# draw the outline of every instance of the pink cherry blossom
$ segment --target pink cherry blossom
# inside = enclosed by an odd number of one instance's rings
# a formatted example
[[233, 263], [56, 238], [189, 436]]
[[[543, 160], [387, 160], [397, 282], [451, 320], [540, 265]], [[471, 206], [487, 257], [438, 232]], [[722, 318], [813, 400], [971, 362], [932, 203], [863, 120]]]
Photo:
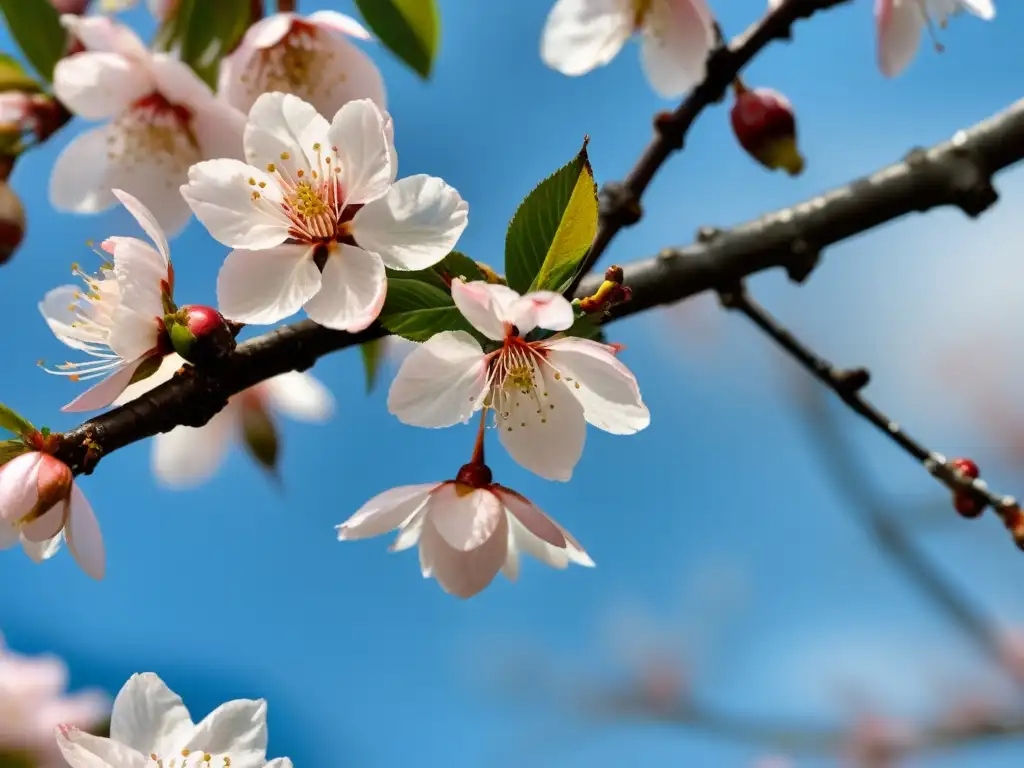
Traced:
[[572, 305], [560, 295], [545, 290], [521, 296], [507, 286], [454, 280], [450, 288], [457, 308], [481, 334], [502, 346], [486, 353], [473, 335], [459, 330], [436, 334], [406, 357], [389, 391], [388, 410], [406, 424], [425, 427], [443, 427], [466, 422], [480, 408], [492, 408], [501, 441], [517, 463], [547, 479], [568, 481], [583, 451], [586, 422], [612, 434], [631, 434], [646, 428], [651, 420], [632, 372], [616, 356], [615, 347], [580, 338], [558, 336], [530, 342], [523, 338], [537, 327], [561, 332], [573, 325]]
[[47, 294], [38, 307], [57, 338], [71, 348], [88, 354], [93, 360], [76, 363], [69, 362], [45, 369], [50, 373], [66, 376], [75, 381], [102, 377], [102, 381], [84, 392], [62, 409], [67, 412], [90, 411], [108, 406], [139, 374], [141, 368], [170, 350], [163, 319], [166, 311], [171, 308], [174, 279], [166, 237], [152, 213], [138, 200], [121, 190], [113, 190], [114, 194], [135, 218], [156, 247], [134, 237], [112, 237], [103, 242], [103, 250], [113, 256], [113, 263], [104, 263], [96, 275], [88, 275], [76, 265], [73, 270], [84, 282], [84, 290], [72, 285], [58, 287]]
[[365, 98], [373, 100], [381, 110], [386, 109], [385, 89], [381, 74], [369, 56], [352, 43], [350, 39], [369, 40], [371, 36], [355, 19], [335, 11], [323, 10], [304, 17], [291, 13], [279, 13], [261, 20], [249, 28], [237, 49], [222, 60], [218, 85], [218, 96], [246, 113], [261, 94], [277, 91], [290, 93], [310, 103], [321, 115], [334, 115], [346, 102]]
[[217, 292], [220, 311], [229, 319], [252, 324], [273, 324], [304, 308], [309, 317], [328, 328], [353, 332], [367, 328], [382, 311], [387, 285], [385, 269], [418, 270], [433, 266], [450, 252], [468, 223], [468, 204], [440, 178], [421, 174], [396, 181], [397, 163], [391, 118], [368, 99], [347, 102], [329, 124], [313, 106], [294, 96], [277, 92], [261, 95], [250, 110], [244, 141], [248, 164], [233, 160], [211, 160], [193, 166], [181, 193], [214, 238], [232, 248], [218, 276]]
[[339, 540], [363, 539], [399, 530], [390, 550], [399, 551], [418, 545], [423, 577], [435, 578], [444, 591], [462, 598], [472, 597], [488, 586], [500, 570], [511, 581], [517, 580], [520, 568], [520, 555], [526, 553], [554, 568], [565, 569], [570, 562], [590, 567], [595, 564], [575, 539], [529, 500], [516, 492], [492, 481], [490, 470], [483, 464], [467, 464], [459, 473], [456, 480], [394, 488], [374, 497], [345, 522], [337, 527]]
[[965, 10], [984, 20], [992, 20], [995, 16], [994, 0], [876, 0], [875, 9], [879, 67], [883, 74], [890, 77], [900, 74], [914, 58], [919, 47], [922, 34], [927, 29], [931, 31], [934, 22], [944, 27], [951, 16]]
[[89, 503], [75, 481], [71, 469], [50, 454], [34, 450], [20, 455], [0, 467], [0, 549], [9, 548], [20, 542], [26, 553], [37, 563], [55, 555], [62, 533], [73, 556], [85, 573], [99, 581], [105, 574], [105, 552], [98, 522]]
[[558, 0], [549, 14], [542, 36], [541, 56], [548, 66], [568, 76], [582, 75], [610, 62], [634, 34], [641, 35], [641, 54], [644, 70], [653, 88], [661, 95], [670, 98], [681, 96], [704, 78], [707, 58], [716, 42], [713, 16], [705, 0]]
[[53, 737], [53, 727], [66, 722], [86, 730], [100, 726], [110, 709], [109, 697], [98, 691], [86, 691], [68, 695], [66, 691], [68, 683], [68, 670], [64, 661], [52, 656], [23, 656], [4, 647], [3, 639], [0, 635], [0, 713], [0, 754], [5, 752], [24, 753], [31, 756], [39, 768], [67, 768]]
[[50, 179], [50, 200], [57, 209], [90, 214], [107, 209], [114, 203], [113, 188], [121, 188], [138, 198], [157, 215], [162, 227], [173, 236], [185, 226], [191, 213], [178, 192], [192, 164], [209, 157], [240, 157], [244, 114], [218, 99], [188, 66], [167, 54], [150, 52], [132, 30], [105, 17], [62, 16], [62, 23], [87, 49], [59, 61], [54, 72], [54, 89], [59, 99], [73, 114], [91, 120], [109, 120], [106, 125], [86, 131], [69, 144], [57, 160]]

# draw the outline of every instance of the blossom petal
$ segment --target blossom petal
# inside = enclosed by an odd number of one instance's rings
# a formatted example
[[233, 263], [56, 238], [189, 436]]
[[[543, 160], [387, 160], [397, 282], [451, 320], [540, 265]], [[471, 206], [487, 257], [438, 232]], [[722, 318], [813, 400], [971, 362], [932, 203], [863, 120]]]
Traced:
[[895, 77], [903, 72], [916, 55], [925, 23], [925, 19], [922, 10], [917, 3], [898, 0], [876, 0], [875, 8], [878, 64], [881, 72], [887, 77]]
[[391, 174], [391, 158], [388, 139], [385, 133], [385, 119], [379, 108], [370, 99], [361, 99], [344, 104], [332, 120], [328, 134], [330, 145], [337, 148], [337, 156], [341, 171], [338, 176], [345, 205], [364, 204], [381, 196], [387, 191], [393, 178]]
[[[552, 567], [563, 569], [570, 562], [587, 567], [594, 567], [594, 562], [579, 543], [563, 528], [537, 507], [519, 494], [501, 486], [495, 486], [494, 490], [510, 514], [510, 530], [517, 549], [528, 554]], [[550, 526], [557, 530], [558, 536], [554, 536]], [[541, 518], [547, 522], [540, 522]]]
[[60, 533], [68, 516], [68, 500], [62, 500], [54, 504], [35, 520], [22, 525], [20, 531], [23, 539], [32, 543], [41, 543], [50, 541]]
[[146, 46], [130, 27], [101, 16], [80, 16], [73, 14], [63, 14], [60, 18], [61, 23], [68, 32], [80, 41], [87, 50], [94, 51], [112, 52], [137, 61], [145, 59], [149, 54]]
[[295, 178], [299, 169], [305, 174], [318, 164], [314, 144], [327, 144], [328, 123], [313, 106], [296, 96], [279, 92], [270, 92], [258, 97], [250, 110], [243, 140], [246, 161], [264, 168], [269, 162], [282, 169], [286, 177]]
[[546, 65], [566, 75], [573, 76], [581, 75], [606, 64], [613, 59], [633, 33], [633, 9], [631, 0], [558, 0], [548, 16], [542, 35], [541, 56]]
[[439, 483], [428, 483], [394, 488], [377, 495], [367, 502], [347, 520], [336, 527], [339, 540], [355, 540], [377, 536], [397, 529], [413, 517], [425, 504], [431, 492], [438, 487]]
[[[163, 357], [158, 368], [147, 377], [130, 385], [113, 401], [112, 405], [119, 406], [131, 401], [152, 390], [164, 383], [171, 380], [181, 368], [187, 364], [185, 360], [175, 353], [169, 353]], [[153, 439], [159, 440], [159, 436]]]
[[588, 339], [565, 337], [547, 343], [549, 363], [561, 372], [566, 380], [573, 380], [569, 390], [583, 406], [585, 419], [591, 424], [611, 434], [632, 434], [646, 428], [650, 422], [650, 414], [642, 399], [635, 376], [615, 355], [608, 346]]
[[716, 41], [713, 17], [705, 0], [669, 0], [653, 4], [649, 13], [649, 20], [644, 24], [641, 54], [643, 67], [652, 87], [661, 95], [671, 99], [680, 96], [704, 79], [707, 59]]
[[110, 207], [115, 201], [109, 185], [109, 164], [103, 161], [108, 151], [108, 138], [114, 130], [113, 126], [107, 125], [81, 133], [67, 145], [54, 163], [49, 182], [49, 200], [57, 210], [81, 213], [97, 213]]
[[380, 315], [386, 295], [387, 281], [384, 264], [377, 255], [355, 246], [339, 245], [332, 248], [323, 269], [320, 290], [304, 303], [304, 308], [310, 318], [327, 328], [351, 332], [356, 332], [366, 329]]
[[393, 542], [389, 547], [389, 551], [393, 553], [403, 551], [417, 545], [419, 541], [426, 516], [426, 504], [404, 522], [402, 524]]
[[[508, 518], [495, 496], [487, 490], [475, 490], [462, 497], [452, 484], [444, 486], [432, 495], [420, 538], [421, 565], [446, 592], [465, 599], [474, 596], [490, 584], [507, 559], [508, 547]], [[468, 549], [450, 544], [452, 539], [466, 546], [473, 542], [473, 547]]]
[[107, 407], [120, 395], [129, 384], [133, 375], [145, 358], [139, 358], [119, 368], [109, 376], [88, 389], [62, 408], [62, 412], [70, 412], [74, 413], [95, 410]]
[[163, 328], [161, 318], [154, 314], [145, 314], [123, 305], [115, 310], [112, 321], [112, 329], [107, 340], [110, 347], [122, 360], [132, 360], [148, 357], [156, 351]]
[[513, 492], [496, 488], [495, 492], [510, 514], [514, 515], [532, 535], [553, 546], [564, 549], [566, 545], [566, 540], [559, 527], [541, 510], [522, 496]]
[[321, 289], [321, 275], [312, 258], [312, 249], [304, 245], [287, 244], [261, 250], [235, 250], [228, 255], [218, 275], [217, 290], [219, 309], [227, 319], [253, 324], [272, 324], [293, 315]]
[[475, 411], [481, 409], [487, 389], [487, 360], [480, 345], [470, 334], [463, 331], [445, 331], [435, 335], [414, 349], [403, 361], [389, 391], [388, 398], [388, 411], [405, 424], [424, 427], [445, 427], [467, 422]]
[[115, 698], [111, 715], [110, 738], [146, 755], [153, 753], [164, 755], [176, 750], [193, 733], [194, 725], [180, 697], [175, 693], [154, 673], [133, 674]]
[[548, 369], [535, 369], [533, 390], [527, 394], [517, 388], [508, 391], [499, 408], [498, 425], [499, 438], [513, 459], [523, 467], [547, 479], [568, 481], [582, 454], [585, 438], [586, 423], [582, 407], [570, 393], [568, 385], [562, 380], [556, 380]]
[[[200, 221], [215, 239], [227, 246], [237, 248], [266, 249], [282, 244], [289, 236], [289, 221], [281, 209], [283, 198], [277, 182], [261, 170], [236, 160], [223, 159], [200, 162], [189, 169], [188, 182], [179, 192]], [[255, 182], [255, 186], [249, 183], [250, 178]]]
[[[170, 251], [166, 236], [156, 218], [146, 206], [134, 196], [120, 189], [112, 189], [113, 194], [136, 220], [140, 226], [156, 247], [161, 260], [164, 273], [170, 261]], [[166, 273], [161, 276], [166, 278]]]
[[[41, 542], [31, 542], [24, 539], [21, 540], [23, 550], [33, 562], [39, 564], [50, 558], [59, 551], [61, 542], [63, 538], [63, 533], [47, 541]], [[0, 549], [4, 548], [0, 545]]]
[[98, 737], [76, 728], [64, 726], [59, 726], [55, 731], [57, 747], [71, 768], [110, 768], [115, 765], [119, 768], [145, 768], [150, 761], [148, 757], [126, 745], [110, 738]]
[[571, 303], [562, 295], [552, 291], [537, 291], [526, 294], [513, 303], [507, 310], [509, 319], [517, 328], [521, 337], [538, 327], [554, 331], [566, 330], [573, 324], [575, 317]]
[[307, 16], [306, 20], [324, 29], [364, 40], [371, 40], [372, 36], [369, 31], [354, 18], [336, 11], [328, 10], [320, 10]]
[[164, 313], [163, 304], [163, 282], [168, 280], [168, 263], [164, 256], [147, 243], [132, 237], [114, 237], [107, 240], [113, 249], [114, 271], [120, 285], [120, 302], [118, 309], [127, 308], [151, 317], [162, 317]]
[[439, 178], [425, 175], [416, 175], [398, 181], [388, 189], [384, 195], [368, 203], [357, 212], [352, 222], [352, 234], [358, 244], [367, 250], [379, 254], [387, 267], [398, 270], [422, 270], [434, 265], [451, 252], [468, 223], [468, 204], [461, 198], [456, 190]]
[[964, 6], [974, 15], [984, 20], [994, 20], [996, 13], [993, 0], [961, 0]]
[[104, 334], [91, 325], [84, 325], [80, 323], [75, 305], [80, 295], [81, 287], [73, 285], [65, 285], [53, 289], [46, 294], [38, 307], [48, 325], [58, 339], [71, 348], [89, 352], [105, 342]]
[[335, 405], [333, 396], [328, 388], [313, 376], [305, 372], [293, 371], [268, 379], [260, 385], [260, 391], [267, 399], [272, 408], [297, 420], [317, 423], [327, 421], [333, 414]]
[[501, 568], [502, 574], [511, 582], [517, 581], [520, 573], [520, 559], [518, 550], [515, 543], [515, 537], [512, 527], [512, 521], [509, 521], [509, 526], [506, 559]]
[[197, 725], [194, 732], [180, 749], [201, 750], [210, 753], [231, 753], [231, 768], [265, 768], [268, 737], [266, 718], [267, 706], [265, 700], [234, 700], [219, 706]]
[[43, 456], [39, 451], [31, 451], [20, 455], [0, 467], [0, 520], [13, 525], [30, 513], [39, 499], [38, 476]]
[[487, 283], [483, 281], [464, 282], [460, 280], [453, 280], [451, 284], [451, 294], [454, 302], [460, 311], [478, 331], [488, 338], [497, 341], [502, 341], [506, 335], [505, 322], [511, 323], [510, 311], [512, 306], [521, 298], [519, 294], [507, 286]]
[[151, 463], [154, 474], [160, 483], [168, 487], [179, 488], [193, 487], [212, 477], [220, 468], [227, 453], [229, 442], [238, 423], [237, 406], [230, 403], [201, 428], [178, 426], [169, 432], [157, 435], [154, 439]]
[[19, 542], [20, 536], [17, 528], [11, 523], [0, 517], [0, 551], [9, 549]]
[[54, 68], [53, 79], [54, 94], [72, 113], [90, 120], [99, 120], [117, 116], [129, 105], [153, 90], [153, 83], [146, 70], [119, 54], [87, 51], [75, 54], [58, 61]]
[[69, 549], [76, 561], [85, 573], [96, 580], [103, 580], [106, 562], [104, 545], [98, 521], [90, 505], [82, 491], [75, 482], [71, 490], [70, 510], [65, 529], [65, 535]]

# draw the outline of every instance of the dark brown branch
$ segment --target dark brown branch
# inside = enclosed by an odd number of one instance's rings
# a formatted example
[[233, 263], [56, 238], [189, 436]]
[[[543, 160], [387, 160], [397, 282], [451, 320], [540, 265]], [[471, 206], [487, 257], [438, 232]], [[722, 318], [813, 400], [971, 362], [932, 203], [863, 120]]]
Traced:
[[[843, 4], [849, 0], [787, 0], [771, 11], [727, 45], [719, 45], [709, 56], [705, 78], [673, 112], [658, 113], [654, 121], [655, 136], [624, 181], [606, 183], [601, 192], [601, 212], [599, 229], [577, 277], [566, 292], [573, 294], [604, 252], [619, 230], [637, 223], [642, 217], [641, 197], [660, 168], [673, 153], [683, 148], [686, 135], [694, 122], [706, 108], [722, 100], [727, 90], [744, 67], [771, 42], [790, 39], [792, 24], [817, 12]], [[722, 40], [721, 28], [716, 24], [717, 37]]]
[[[990, 175], [1024, 158], [1024, 105], [1024, 100], [929, 151], [915, 151], [906, 159], [869, 176], [788, 209], [780, 210], [727, 231], [705, 232], [700, 241], [682, 250], [666, 250], [660, 256], [625, 266], [625, 282], [633, 289], [633, 300], [612, 310], [612, 320], [681, 300], [710, 289], [727, 288], [741, 278], [772, 267], [785, 267], [794, 278], [803, 278], [814, 265], [823, 247], [909, 213], [952, 204], [975, 216], [996, 199]], [[227, 398], [260, 381], [286, 371], [311, 367], [318, 357], [386, 334], [378, 326], [356, 335], [330, 331], [305, 320], [245, 342], [218, 368], [177, 377], [128, 405], [100, 415], [67, 433], [59, 455], [79, 473], [90, 472], [99, 456], [183, 424], [197, 426], [205, 423], [222, 407]], [[602, 277], [594, 274], [584, 281], [576, 295], [590, 295], [597, 289]]]

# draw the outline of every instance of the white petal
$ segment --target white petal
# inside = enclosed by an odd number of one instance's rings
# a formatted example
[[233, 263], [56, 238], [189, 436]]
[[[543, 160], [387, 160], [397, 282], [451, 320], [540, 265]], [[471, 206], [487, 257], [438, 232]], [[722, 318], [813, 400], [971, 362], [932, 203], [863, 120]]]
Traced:
[[404, 522], [403, 522], [395, 539], [389, 547], [390, 552], [400, 552], [417, 545], [419, 541], [426, 515], [426, 505], [424, 505], [413, 515]]
[[962, 0], [965, 7], [974, 15], [984, 20], [990, 20], [994, 19], [996, 14], [993, 0]]
[[550, 291], [537, 291], [526, 294], [510, 306], [507, 311], [509, 319], [517, 328], [521, 337], [538, 327], [554, 331], [567, 330], [573, 323], [575, 318], [571, 303], [560, 294]]
[[[21, 540], [23, 550], [33, 562], [39, 564], [52, 557], [59, 551], [60, 545], [63, 538], [63, 533], [48, 541], [42, 542], [30, 542], [24, 539]], [[0, 545], [0, 549], [4, 548]]]
[[[463, 598], [472, 597], [490, 584], [507, 559], [508, 547], [508, 518], [495, 496], [488, 491], [476, 490], [462, 497], [452, 484], [448, 484], [432, 496], [420, 540], [421, 562], [447, 593]], [[469, 550], [450, 544], [451, 537], [463, 543], [480, 542]]]
[[881, 73], [888, 77], [895, 77], [903, 72], [916, 55], [925, 23], [923, 13], [917, 2], [905, 0], [877, 0], [875, 12], [878, 63]]
[[38, 475], [43, 455], [35, 450], [20, 455], [0, 467], [0, 520], [12, 524], [19, 521], [32, 511], [39, 498], [38, 485]]
[[455, 304], [475, 329], [490, 339], [501, 342], [506, 335], [505, 322], [511, 323], [511, 308], [520, 298], [519, 294], [507, 286], [487, 283], [483, 281], [464, 282], [460, 280], [453, 280], [451, 286], [451, 294]]
[[271, 407], [295, 419], [308, 422], [324, 422], [332, 417], [334, 410], [334, 399], [327, 387], [312, 375], [305, 372], [293, 371], [272, 378], [259, 385], [260, 391], [268, 400]]
[[229, 441], [236, 431], [238, 415], [237, 408], [230, 403], [218, 413], [205, 425], [198, 428], [179, 426], [167, 433], [157, 435], [154, 439], [152, 458], [152, 468], [155, 476], [165, 486], [175, 488], [193, 487], [207, 480], [220, 469], [227, 452]]
[[611, 61], [633, 33], [633, 8], [630, 0], [558, 0], [548, 16], [542, 35], [541, 57], [548, 66], [566, 75], [575, 76], [584, 74]]
[[73, 285], [66, 285], [53, 289], [46, 294], [38, 306], [40, 311], [50, 328], [58, 339], [71, 348], [86, 351], [95, 350], [95, 345], [105, 343], [105, 333], [91, 326], [81, 324], [76, 310], [73, 305], [77, 302], [81, 287]]
[[80, 213], [96, 213], [109, 208], [115, 201], [108, 182], [110, 167], [107, 161], [108, 137], [114, 129], [110, 126], [103, 126], [82, 133], [68, 144], [57, 158], [50, 176], [49, 187], [49, 198], [52, 205], [59, 210]]
[[[19, 542], [20, 536], [17, 528], [12, 524], [7, 522], [0, 516], [0, 551], [9, 549]], [[30, 542], [34, 546], [38, 546]]]
[[[575, 538], [538, 508], [519, 494], [501, 486], [496, 486], [494, 491], [510, 513], [510, 530], [517, 549], [530, 555], [552, 567], [563, 569], [571, 562], [587, 567], [594, 567], [594, 562]], [[558, 536], [554, 536], [550, 526], [557, 530]], [[547, 523], [540, 523], [540, 518], [544, 519]]]
[[519, 553], [516, 547], [514, 533], [511, 526], [511, 521], [509, 521], [509, 527], [506, 559], [501, 568], [501, 572], [509, 581], [514, 582], [518, 580], [520, 569], [520, 562]]
[[451, 252], [468, 223], [468, 205], [455, 190], [441, 179], [425, 175], [417, 175], [400, 180], [390, 187], [383, 196], [371, 201], [357, 212], [352, 222], [352, 234], [358, 244], [365, 249], [379, 254], [388, 268], [399, 270], [422, 270], [434, 265]]
[[37, 544], [47, 542], [56, 537], [63, 529], [68, 516], [68, 503], [66, 499], [55, 504], [33, 521], [21, 526], [21, 536], [26, 541]]
[[212, 99], [194, 110], [192, 127], [202, 156], [208, 158], [220, 158], [242, 160], [244, 156], [243, 137], [246, 124], [246, 116], [244, 112], [218, 99]]
[[352, 332], [364, 330], [376, 320], [382, 310], [386, 294], [387, 282], [384, 264], [378, 256], [360, 248], [347, 245], [335, 245], [331, 249], [323, 269], [319, 291], [304, 304], [305, 312], [316, 322], [330, 329]]
[[328, 124], [325, 118], [318, 114], [314, 107], [296, 96], [279, 92], [262, 94], [255, 102], [250, 110], [243, 140], [246, 161], [263, 168], [271, 162], [284, 171], [285, 176], [295, 178], [300, 169], [305, 175], [310, 172], [311, 164], [316, 165], [316, 152], [313, 148], [314, 144], [327, 145]]
[[68, 548], [79, 565], [86, 574], [97, 580], [102, 580], [105, 574], [105, 549], [98, 521], [89, 503], [76, 482], [72, 488], [70, 508], [65, 531]]
[[148, 208], [132, 195], [120, 189], [112, 189], [113, 194], [137, 221], [142, 229], [156, 246], [160, 257], [163, 270], [163, 277], [166, 277], [166, 268], [170, 261], [170, 252], [166, 236], [156, 218]]
[[54, 68], [53, 83], [55, 94], [72, 113], [90, 120], [98, 120], [117, 116], [130, 104], [153, 90], [153, 82], [144, 68], [118, 54], [102, 52], [82, 52], [59, 60]]
[[653, 88], [661, 95], [671, 99], [680, 96], [704, 79], [707, 59], [716, 41], [713, 18], [705, 0], [657, 0], [652, 6], [643, 30], [642, 61], [645, 72]]
[[120, 303], [117, 310], [126, 308], [153, 317], [162, 317], [164, 313], [162, 297], [163, 291], [161, 283], [168, 280], [168, 262], [156, 249], [141, 240], [131, 237], [114, 237], [107, 240], [113, 247], [114, 272], [121, 288]]
[[121, 304], [114, 312], [111, 331], [109, 335], [108, 342], [112, 351], [124, 360], [133, 360], [150, 356], [157, 348], [163, 327], [160, 318], [153, 314], [143, 314]]
[[568, 481], [582, 454], [585, 438], [586, 423], [582, 407], [572, 395], [563, 380], [556, 380], [550, 370], [546, 368], [535, 373], [535, 390], [527, 395], [518, 389], [509, 390], [500, 405], [497, 424], [500, 440], [514, 460], [525, 468], [547, 479]]
[[336, 11], [326, 10], [320, 10], [307, 16], [306, 20], [325, 29], [357, 38], [363, 40], [370, 40], [373, 36], [356, 19]]
[[569, 390], [582, 404], [586, 420], [598, 428], [613, 434], [632, 434], [647, 427], [650, 422], [650, 414], [642, 399], [635, 376], [613, 353], [608, 346], [586, 339], [567, 337], [548, 342], [549, 361], [553, 367], [561, 371], [569, 386]]
[[292, 761], [288, 758], [276, 758], [266, 765], [266, 768], [293, 768]]
[[524, 497], [511, 491], [501, 489], [494, 490], [510, 514], [514, 515], [518, 520], [531, 535], [555, 547], [562, 549], [566, 548], [566, 540], [559, 527], [541, 510]]
[[198, 724], [191, 738], [180, 749], [199, 750], [211, 753], [231, 753], [231, 768], [265, 768], [268, 737], [266, 720], [267, 708], [265, 700], [234, 700], [221, 705]]
[[247, 42], [258, 48], [265, 49], [275, 46], [289, 33], [297, 16], [295, 13], [286, 12], [271, 15], [257, 22], [246, 33]]
[[[261, 170], [236, 160], [225, 159], [205, 161], [192, 166], [189, 171], [187, 184], [180, 189], [181, 195], [213, 237], [224, 245], [235, 248], [265, 249], [279, 245], [288, 239], [289, 222], [281, 209], [282, 195], [277, 182]], [[261, 197], [254, 200], [253, 195], [256, 190]], [[248, 184], [251, 178], [257, 185]]]
[[57, 746], [70, 768], [146, 768], [150, 762], [148, 757], [113, 739], [98, 737], [76, 728], [57, 727], [55, 735]]
[[390, 489], [372, 498], [347, 520], [337, 527], [339, 540], [352, 540], [372, 537], [395, 530], [412, 517], [426, 502], [430, 493], [438, 487], [439, 483], [427, 483]]
[[60, 17], [61, 24], [90, 51], [103, 51], [116, 53], [139, 62], [145, 60], [148, 56], [147, 48], [130, 27], [100, 16], [79, 16], [71, 14], [65, 14]]
[[288, 244], [262, 250], [235, 250], [229, 254], [218, 275], [217, 290], [219, 309], [226, 318], [251, 324], [272, 324], [293, 315], [320, 289], [321, 275], [312, 259], [312, 249], [302, 245]]
[[487, 360], [479, 344], [470, 334], [463, 331], [445, 331], [435, 335], [414, 349], [403, 361], [388, 393], [388, 411], [405, 424], [424, 427], [445, 427], [467, 422], [475, 411], [481, 408], [487, 389]]
[[144, 362], [145, 358], [140, 358], [124, 365], [102, 381], [88, 389], [62, 408], [61, 411], [75, 413], [101, 409], [108, 406], [124, 391], [138, 367]]
[[110, 735], [112, 739], [148, 755], [154, 752], [165, 754], [189, 737], [194, 727], [188, 712], [179, 696], [168, 688], [166, 684], [154, 673], [134, 674], [118, 693], [114, 702], [111, 716]]
[[346, 103], [337, 113], [331, 124], [328, 134], [330, 145], [337, 148], [337, 155], [341, 170], [339, 180], [342, 186], [342, 195], [346, 205], [364, 204], [381, 196], [387, 191], [392, 179], [388, 139], [385, 133], [385, 119], [378, 107], [367, 98]]
[[114, 401], [112, 405], [119, 406], [138, 398], [166, 382], [171, 380], [182, 367], [186, 365], [186, 361], [174, 352], [163, 357], [157, 370], [147, 377], [128, 386]]

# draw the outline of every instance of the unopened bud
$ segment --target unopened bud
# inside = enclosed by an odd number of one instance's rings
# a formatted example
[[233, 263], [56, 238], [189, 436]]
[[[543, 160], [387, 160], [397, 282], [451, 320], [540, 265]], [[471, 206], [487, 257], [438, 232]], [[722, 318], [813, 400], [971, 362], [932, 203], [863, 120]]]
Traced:
[[613, 265], [608, 267], [605, 273], [605, 280], [621, 285], [624, 278], [624, 273], [622, 267], [617, 265]]
[[0, 265], [5, 264], [12, 256], [24, 238], [26, 229], [26, 221], [23, 207], [19, 198], [6, 182], [0, 181]]
[[57, 535], [64, 526], [66, 514], [65, 503], [70, 495], [73, 484], [73, 473], [65, 463], [48, 454], [41, 453], [36, 474], [37, 494], [35, 505], [16, 523], [20, 532], [28, 541], [39, 542], [47, 541]]
[[257, 462], [272, 473], [276, 472], [279, 455], [280, 443], [276, 428], [265, 408], [260, 404], [244, 402], [242, 409], [242, 428], [244, 445]]
[[980, 470], [977, 464], [971, 459], [962, 457], [951, 460], [950, 465], [968, 478], [972, 479], [977, 479], [980, 475]]
[[954, 507], [958, 514], [965, 518], [972, 519], [978, 517], [984, 510], [984, 505], [979, 503], [969, 494], [963, 491], [958, 491], [953, 494], [953, 501]]
[[734, 132], [741, 146], [757, 161], [770, 170], [784, 169], [792, 176], [800, 175], [804, 167], [804, 161], [797, 148], [795, 115], [791, 104], [785, 96], [775, 90], [763, 88], [748, 89], [737, 81], [735, 85], [736, 99], [731, 111], [731, 121]]
[[223, 358], [234, 350], [236, 345], [235, 338], [222, 315], [212, 307], [197, 305], [188, 305], [165, 317], [165, 323], [174, 350], [187, 361], [197, 365], [208, 364]]
[[70, 14], [79, 15], [84, 14], [90, 4], [91, 0], [50, 0], [50, 5], [60, 14]]

